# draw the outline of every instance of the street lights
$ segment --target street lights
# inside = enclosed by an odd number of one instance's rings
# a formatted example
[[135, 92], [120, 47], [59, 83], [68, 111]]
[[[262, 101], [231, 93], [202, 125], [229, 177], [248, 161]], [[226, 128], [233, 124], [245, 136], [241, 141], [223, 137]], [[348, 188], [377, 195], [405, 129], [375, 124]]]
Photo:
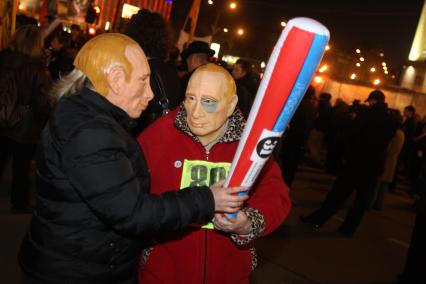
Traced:
[[[225, 12], [230, 11], [235, 11], [239, 8], [237, 2], [226, 1], [223, 5], [219, 6], [221, 7], [216, 6], [216, 12], [217, 10], [216, 16], [213, 23], [211, 27], [212, 31], [212, 34], [214, 41], [222, 41], [226, 42], [230, 52], [232, 48], [235, 37], [242, 37], [245, 32], [242, 28], [236, 29], [228, 27], [224, 27], [222, 22], [218, 23]], [[214, 4], [213, 0], [209, 0], [208, 3], [212, 6]], [[221, 30], [224, 34], [218, 34]], [[211, 5], [210, 1], [212, 2]]]
[[229, 33], [226, 37], [222, 38], [225, 40], [223, 41], [227, 43], [227, 52], [232, 53], [234, 47], [236, 42], [237, 42], [241, 39], [242, 39], [246, 32], [243, 28], [231, 29], [229, 29], [229, 30], [225, 28], [223, 31], [225, 32], [223, 33]]
[[[229, 5], [222, 7], [218, 12], [214, 22], [212, 26], [213, 35], [217, 33], [220, 29], [218, 26], [219, 20], [222, 15], [226, 9], [227, 6], [230, 10], [236, 10], [237, 6], [238, 5], [234, 2], [230, 2]], [[214, 1], [210, 0], [212, 3], [213, 5], [213, 2]], [[209, 3], [210, 5], [210, 2]]]

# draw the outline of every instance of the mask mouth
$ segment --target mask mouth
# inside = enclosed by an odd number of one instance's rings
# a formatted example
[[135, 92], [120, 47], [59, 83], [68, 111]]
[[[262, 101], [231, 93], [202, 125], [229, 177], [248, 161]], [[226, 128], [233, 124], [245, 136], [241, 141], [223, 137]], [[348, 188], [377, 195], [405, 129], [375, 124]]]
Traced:
[[198, 122], [194, 122], [190, 120], [188, 122], [192, 127], [197, 128], [202, 128], [204, 125], [204, 123]]

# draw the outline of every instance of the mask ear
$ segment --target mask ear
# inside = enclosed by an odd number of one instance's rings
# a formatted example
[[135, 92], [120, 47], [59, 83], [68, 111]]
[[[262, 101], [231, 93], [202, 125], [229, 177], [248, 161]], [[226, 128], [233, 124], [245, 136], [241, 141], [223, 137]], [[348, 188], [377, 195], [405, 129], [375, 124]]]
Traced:
[[233, 113], [236, 107], [238, 101], [238, 97], [237, 95], [233, 95], [228, 104], [227, 116], [230, 117]]
[[122, 87], [123, 83], [125, 83], [125, 73], [123, 68], [119, 66], [118, 66], [111, 68], [110, 72], [106, 75], [108, 87], [113, 93], [118, 94], [120, 91]]

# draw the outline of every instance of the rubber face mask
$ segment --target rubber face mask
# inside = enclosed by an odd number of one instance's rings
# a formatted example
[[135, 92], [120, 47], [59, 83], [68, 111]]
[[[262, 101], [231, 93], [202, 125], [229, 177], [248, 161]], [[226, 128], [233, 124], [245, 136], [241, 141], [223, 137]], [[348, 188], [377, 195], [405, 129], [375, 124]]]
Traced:
[[132, 72], [132, 67], [129, 61], [125, 55], [126, 46], [137, 45], [135, 41], [125, 35], [117, 33], [106, 33], [97, 36], [88, 41], [81, 49], [78, 53], [74, 61], [74, 65], [86, 75], [93, 85], [98, 93], [104, 96], [108, 93], [108, 85], [106, 76], [111, 68], [115, 66], [120, 66], [124, 69], [126, 76], [126, 80], [129, 80]]
[[126, 48], [125, 54], [132, 66], [132, 72], [129, 80], [120, 80], [120, 87], [115, 92], [108, 95], [105, 97], [112, 103], [124, 110], [131, 118], [135, 119], [139, 117], [143, 111], [147, 108], [149, 101], [154, 97], [150, 85], [150, 69], [142, 49], [137, 45], [131, 45]]
[[203, 145], [206, 145], [219, 137], [228, 118], [234, 111], [237, 100], [235, 94], [232, 99], [228, 99], [229, 88], [228, 79], [222, 72], [202, 71], [198, 69], [192, 75], [188, 84], [184, 106], [187, 113], [187, 123], [192, 133], [197, 136]]

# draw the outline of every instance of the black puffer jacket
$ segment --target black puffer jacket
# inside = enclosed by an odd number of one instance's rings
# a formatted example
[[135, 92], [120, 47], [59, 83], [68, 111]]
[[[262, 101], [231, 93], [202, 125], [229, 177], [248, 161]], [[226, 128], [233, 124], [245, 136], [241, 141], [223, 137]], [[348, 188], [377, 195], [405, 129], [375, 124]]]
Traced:
[[19, 256], [20, 264], [26, 274], [47, 283], [132, 283], [136, 281], [138, 257], [142, 247], [147, 246], [154, 236], [169, 231], [178, 230], [193, 222], [210, 220], [213, 216], [214, 202], [211, 192], [207, 187], [166, 193], [160, 196], [149, 195], [149, 175], [143, 155], [137, 143], [127, 132], [134, 121], [129, 118], [126, 113], [95, 92], [85, 88], [82, 93], [61, 99], [42, 134], [37, 156], [38, 175], [36, 196], [37, 204], [29, 230], [23, 242]]
[[0, 79], [4, 76], [10, 75], [13, 82], [10, 86], [14, 86], [11, 91], [17, 98], [17, 104], [22, 105], [29, 106], [31, 110], [24, 117], [24, 119], [12, 128], [4, 128], [0, 129], [0, 136], [4, 136], [23, 144], [30, 143], [36, 143], [43, 128], [48, 118], [49, 113], [51, 109], [52, 101], [48, 95], [48, 91], [51, 83], [48, 71], [43, 62], [20, 53], [11, 51], [7, 49], [0, 52]]

